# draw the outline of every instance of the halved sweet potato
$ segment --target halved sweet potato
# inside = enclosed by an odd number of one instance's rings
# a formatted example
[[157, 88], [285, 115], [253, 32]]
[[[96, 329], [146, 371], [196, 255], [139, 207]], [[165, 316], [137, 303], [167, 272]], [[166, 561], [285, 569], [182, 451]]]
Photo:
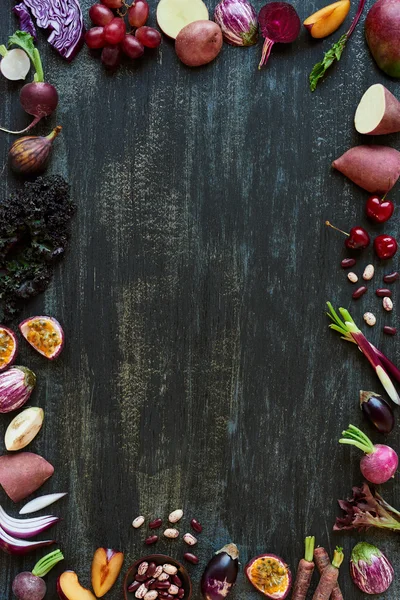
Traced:
[[0, 484], [6, 493], [14, 502], [18, 502], [24, 499], [35, 491], [44, 484], [44, 482], [52, 476], [54, 472], [54, 468], [49, 462], [39, 455], [29, 452], [22, 452], [17, 454], [4, 455], [0, 456]]

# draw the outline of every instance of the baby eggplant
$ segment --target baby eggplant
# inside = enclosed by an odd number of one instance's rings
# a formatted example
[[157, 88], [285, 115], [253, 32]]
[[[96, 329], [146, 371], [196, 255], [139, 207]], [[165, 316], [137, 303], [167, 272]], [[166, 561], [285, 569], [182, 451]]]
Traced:
[[379, 395], [373, 392], [364, 391], [360, 391], [360, 406], [363, 412], [380, 433], [388, 434], [393, 430], [395, 422], [394, 413], [389, 403]]
[[239, 565], [238, 558], [239, 554], [237, 546], [231, 542], [220, 549], [208, 563], [203, 574], [201, 582], [201, 590], [204, 600], [224, 600], [230, 592], [235, 584], [237, 578]]

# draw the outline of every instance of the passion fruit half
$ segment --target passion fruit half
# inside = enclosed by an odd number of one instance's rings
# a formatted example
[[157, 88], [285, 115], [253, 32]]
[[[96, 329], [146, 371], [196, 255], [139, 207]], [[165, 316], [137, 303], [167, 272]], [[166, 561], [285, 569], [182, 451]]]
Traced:
[[245, 568], [245, 573], [248, 579], [253, 586], [266, 597], [272, 600], [283, 600], [288, 596], [292, 582], [292, 578], [290, 570], [287, 564], [280, 558], [273, 554], [263, 554], [251, 559]]
[[27, 319], [20, 323], [19, 328], [23, 336], [34, 349], [47, 358], [52, 360], [58, 357], [64, 345], [64, 333], [60, 324], [55, 318], [46, 316], [36, 316]]
[[18, 349], [18, 342], [15, 333], [11, 330], [4, 326], [0, 325], [0, 372], [6, 369], [11, 365], [12, 365], [16, 357]]

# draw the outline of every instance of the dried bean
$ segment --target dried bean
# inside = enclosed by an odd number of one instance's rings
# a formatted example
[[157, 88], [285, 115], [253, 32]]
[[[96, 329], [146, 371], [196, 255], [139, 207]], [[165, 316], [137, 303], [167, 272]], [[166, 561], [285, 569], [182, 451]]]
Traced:
[[170, 577], [168, 573], [162, 572], [158, 577], [158, 581], [169, 581]]
[[341, 267], [344, 269], [350, 268], [354, 266], [356, 264], [356, 260], [353, 258], [346, 258], [341, 261]]
[[374, 275], [375, 270], [373, 265], [371, 264], [370, 264], [366, 266], [363, 273], [363, 279], [368, 281], [372, 279]]
[[178, 509], [172, 512], [171, 512], [168, 518], [168, 520], [172, 523], [176, 523], [181, 520], [181, 519], [183, 516], [183, 511], [182, 509]]
[[147, 573], [149, 565], [148, 563], [144, 561], [139, 565], [137, 573], [140, 575]]
[[137, 573], [135, 577], [135, 580], [140, 582], [144, 582], [147, 581], [148, 577], [146, 574], [141, 574]]
[[399, 273], [395, 271], [386, 275], [383, 277], [383, 281], [386, 283], [392, 283], [399, 279], [400, 278], [400, 274]]
[[144, 600], [156, 600], [157, 596], [158, 598], [158, 592], [155, 590], [151, 590], [153, 591], [148, 591], [144, 597]]
[[153, 535], [146, 538], [146, 539], [144, 543], [147, 545], [151, 545], [157, 542], [158, 541], [158, 537], [157, 535]]
[[178, 570], [176, 566], [169, 564], [164, 564], [163, 567], [163, 571], [169, 575], [174, 575], [176, 574]]
[[195, 555], [191, 553], [184, 553], [184, 559], [189, 562], [196, 565], [199, 563], [199, 558]]
[[366, 312], [363, 316], [364, 320], [366, 323], [368, 325], [372, 327], [373, 326], [376, 324], [376, 318], [374, 314], [370, 312]]
[[162, 525], [162, 520], [161, 518], [157, 518], [155, 519], [149, 523], [149, 528], [152, 529], [157, 529], [161, 527]]
[[391, 297], [392, 293], [393, 292], [389, 289], [385, 288], [378, 288], [376, 291], [376, 295], [379, 297]]
[[347, 276], [349, 280], [351, 283], [355, 283], [358, 282], [358, 276], [353, 272], [349, 272]]
[[182, 587], [182, 582], [178, 575], [174, 574], [171, 578], [172, 583], [180, 588]]
[[190, 546], [193, 546], [197, 544], [197, 540], [192, 534], [188, 533], [186, 533], [183, 537], [184, 542]]
[[358, 299], [367, 292], [367, 288], [366, 286], [362, 286], [358, 288], [353, 292], [352, 297], [354, 299]]
[[169, 589], [170, 585], [171, 585], [170, 581], [156, 581], [154, 585], [154, 588], [157, 589]]
[[157, 579], [163, 572], [163, 568], [160, 564], [159, 566], [157, 566], [153, 574], [153, 577]]
[[156, 564], [154, 562], [150, 562], [147, 570], [147, 574], [149, 577], [153, 577], [156, 570]]
[[159, 593], [159, 597], [162, 598], [168, 598], [169, 595], [168, 592], [164, 591], [160, 591]]
[[151, 587], [154, 583], [156, 583], [157, 580], [153, 578], [151, 578], [147, 580], [146, 584], [149, 589], [155, 589]]
[[128, 592], [135, 592], [141, 585], [141, 583], [137, 581], [133, 581], [129, 586], [128, 588]]
[[392, 335], [392, 336], [396, 335], [397, 331], [397, 329], [393, 327], [388, 326], [384, 326], [383, 328], [383, 332], [388, 335]]
[[180, 588], [178, 594], [178, 598], [181, 599], [184, 597], [185, 593], [185, 592], [184, 588]]
[[179, 591], [179, 589], [176, 585], [172, 584], [172, 586], [171, 584], [168, 590], [168, 593], [172, 595], [177, 595]]
[[142, 526], [145, 520], [144, 516], [138, 516], [133, 520], [132, 525], [134, 528], [138, 528]]
[[179, 532], [177, 529], [173, 528], [169, 528], [164, 531], [164, 536], [171, 539], [175, 539], [175, 538], [179, 537]]
[[[196, 531], [197, 533], [201, 533], [203, 529], [202, 524], [201, 526], [200, 522], [195, 519], [192, 519], [191, 522], [191, 526], [195, 532]], [[348, 259], [351, 260], [353, 259]]]
[[146, 595], [148, 591], [147, 587], [143, 584], [136, 590], [135, 595], [135, 597], [140, 599], [142, 598]]
[[392, 311], [393, 307], [393, 303], [390, 297], [384, 297], [382, 301], [383, 306], [384, 310], [388, 311]]

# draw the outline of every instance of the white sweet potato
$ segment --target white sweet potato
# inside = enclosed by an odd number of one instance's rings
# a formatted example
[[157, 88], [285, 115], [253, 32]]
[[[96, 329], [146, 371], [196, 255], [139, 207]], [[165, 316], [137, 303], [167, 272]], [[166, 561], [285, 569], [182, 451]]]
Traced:
[[176, 39], [175, 46], [176, 53], [181, 61], [188, 66], [192, 67], [196, 67], [207, 64], [216, 58], [222, 49], [223, 41], [223, 37], [221, 29], [217, 23], [207, 20], [200, 20], [189, 24], [180, 31]]
[[362, 134], [373, 135], [380, 135], [400, 132], [400, 103], [394, 95], [385, 87], [381, 84], [374, 84], [365, 92], [357, 108], [355, 115], [355, 126], [357, 131]]
[[52, 476], [54, 472], [54, 467], [47, 461], [39, 455], [29, 452], [20, 452], [22, 453], [5, 455], [0, 456], [0, 484], [6, 493], [14, 502], [18, 502], [24, 499], [35, 491], [44, 484], [44, 482]]
[[400, 152], [390, 147], [375, 145], [362, 145], [350, 149], [339, 158], [333, 162], [332, 166], [342, 173], [357, 185], [371, 193], [386, 194], [396, 183], [400, 175]]

